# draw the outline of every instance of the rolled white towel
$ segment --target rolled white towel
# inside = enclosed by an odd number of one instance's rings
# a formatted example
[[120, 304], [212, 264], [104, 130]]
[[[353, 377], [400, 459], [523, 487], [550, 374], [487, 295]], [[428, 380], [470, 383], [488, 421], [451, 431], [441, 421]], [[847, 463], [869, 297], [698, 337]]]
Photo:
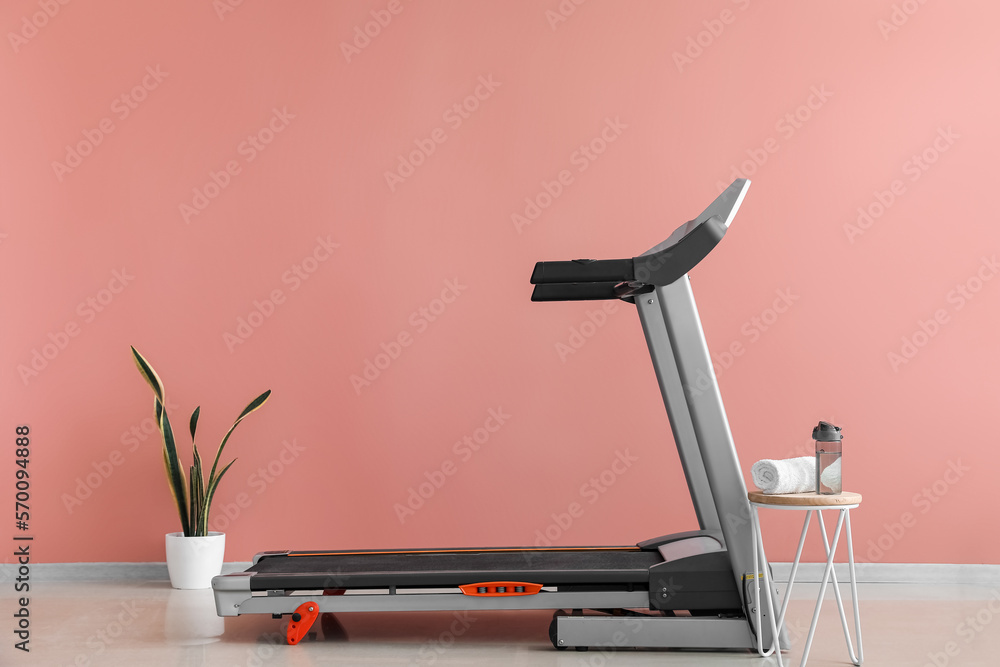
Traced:
[[781, 460], [763, 459], [753, 464], [751, 472], [754, 483], [763, 493], [771, 494], [803, 493], [815, 490], [816, 478], [816, 470], [815, 457], [806, 456]]

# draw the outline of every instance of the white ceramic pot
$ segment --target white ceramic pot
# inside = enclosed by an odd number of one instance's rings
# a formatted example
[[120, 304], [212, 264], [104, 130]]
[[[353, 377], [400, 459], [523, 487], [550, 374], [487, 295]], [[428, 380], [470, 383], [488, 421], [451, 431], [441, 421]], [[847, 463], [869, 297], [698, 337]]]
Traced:
[[224, 558], [225, 534], [220, 532], [210, 532], [206, 537], [187, 537], [180, 532], [166, 534], [166, 558], [170, 580], [174, 589], [199, 589], [210, 588], [212, 578], [220, 574]]

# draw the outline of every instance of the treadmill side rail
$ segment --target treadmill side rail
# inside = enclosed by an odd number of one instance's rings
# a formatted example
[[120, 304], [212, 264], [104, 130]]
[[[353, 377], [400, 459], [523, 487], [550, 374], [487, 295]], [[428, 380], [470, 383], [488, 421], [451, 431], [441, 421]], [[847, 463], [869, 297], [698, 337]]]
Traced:
[[721, 529], [711, 529], [707, 530], [695, 530], [669, 534], [647, 539], [637, 543], [638, 549], [650, 551], [655, 550], [662, 552], [660, 547], [697, 538], [709, 537], [718, 542], [720, 548], [724, 548], [724, 540]]
[[214, 590], [217, 612], [220, 617], [241, 615], [240, 608], [243, 602], [252, 596], [250, 584], [252, 573], [248, 572], [241, 572], [217, 576], [212, 579], [212, 586]]
[[254, 556], [252, 561], [252, 565], [256, 565], [261, 559], [274, 556], [286, 556], [292, 552], [289, 550], [280, 550], [276, 551], [267, 551], [259, 552]]
[[[234, 612], [226, 615], [257, 613], [278, 614], [291, 614], [304, 602], [314, 601], [318, 606], [319, 613], [415, 611], [533, 610], [578, 609], [618, 609], [623, 608], [646, 609], [648, 604], [648, 592], [643, 591], [579, 591], [559, 592], [543, 591], [534, 595], [500, 596], [473, 596], [457, 593], [390, 594], [386, 593], [347, 594], [334, 596], [296, 595], [272, 596], [253, 596], [248, 593], [244, 594]], [[221, 595], [216, 588], [217, 599]]]

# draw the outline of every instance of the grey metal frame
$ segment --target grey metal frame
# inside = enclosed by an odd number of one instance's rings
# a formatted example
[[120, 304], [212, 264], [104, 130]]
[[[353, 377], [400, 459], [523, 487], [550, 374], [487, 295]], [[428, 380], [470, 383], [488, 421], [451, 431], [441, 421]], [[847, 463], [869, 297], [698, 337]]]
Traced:
[[[737, 586], [748, 611], [757, 607], [748, 583], [753, 581], [753, 535], [746, 487], [689, 279], [687, 275], [669, 285], [655, 288], [653, 292], [636, 297], [636, 302], [680, 458], [688, 483], [695, 510], [702, 528], [721, 530]], [[765, 642], [770, 642], [771, 634], [769, 624], [762, 622]], [[781, 646], [789, 645], [783, 626], [779, 631]], [[748, 623], [754, 623], [752, 614], [748, 614]]]
[[315, 601], [321, 612], [441, 611], [446, 610], [514, 610], [539, 609], [644, 608], [648, 606], [648, 593], [643, 591], [560, 592], [544, 590], [536, 595], [484, 597], [466, 595], [455, 589], [451, 592], [349, 592], [344, 595], [324, 596], [321, 591], [270, 591], [268, 595], [252, 594], [250, 586], [250, 572], [218, 576], [213, 581], [217, 611], [220, 616], [235, 616], [248, 613], [274, 613], [291, 614], [302, 602]]
[[[650, 294], [636, 297], [636, 305], [667, 413], [699, 526], [703, 530], [721, 530], [719, 515], [706, 469], [701, 449], [675, 358], [674, 351], [666, 324], [666, 314], [661, 305], [663, 301], [660, 289]], [[677, 282], [688, 280], [687, 275]]]
[[740, 649], [755, 648], [755, 640], [747, 623], [742, 619], [698, 617], [608, 616], [557, 616], [556, 621], [556, 641], [559, 648], [586, 646], [613, 650], [632, 647]]
[[[634, 298], [701, 530], [724, 542], [737, 587], [746, 606], [747, 618], [644, 616], [560, 616], [556, 619], [559, 646], [603, 646], [625, 637], [623, 646], [741, 648], [755, 648], [754, 616], [760, 606], [763, 645], [770, 645], [773, 634], [766, 608], [757, 604], [750, 584], [756, 577], [749, 503], [740, 465], [688, 275]], [[251, 594], [249, 572], [216, 577], [213, 581], [218, 614], [231, 617], [243, 613], [291, 613], [302, 601], [317, 601], [321, 612], [356, 611], [531, 609], [615, 609], [648, 608], [649, 592], [604, 591], [580, 592], [543, 591], [535, 595], [506, 597], [465, 596], [460, 592], [400, 593], [394, 590], [336, 596], [325, 596], [293, 591], [273, 591], [267, 596]], [[738, 179], [689, 225], [716, 216], [728, 226], [744, 197], [750, 181]], [[690, 537], [692, 551], [704, 548], [704, 537]], [[650, 254], [674, 241], [680, 230], [646, 254]], [[789, 645], [783, 625], [778, 632], [781, 647]], [[686, 552], [675, 542], [666, 552]]]
[[[755, 579], [753, 537], [749, 502], [740, 464], [689, 278], [685, 276], [668, 285], [655, 287], [653, 292], [636, 296], [635, 300], [697, 517], [702, 529], [721, 529], [736, 583], [748, 611], [748, 623], [754, 624], [753, 612], [758, 607], [749, 583]], [[740, 206], [750, 184], [749, 180], [737, 179], [695, 219], [695, 223], [714, 217], [720, 218], [728, 228]], [[771, 625], [764, 621], [760, 629], [766, 642], [771, 643]], [[789, 645], [783, 624], [779, 629], [779, 643], [784, 647]], [[652, 254], [663, 247], [661, 243], [645, 253]]]

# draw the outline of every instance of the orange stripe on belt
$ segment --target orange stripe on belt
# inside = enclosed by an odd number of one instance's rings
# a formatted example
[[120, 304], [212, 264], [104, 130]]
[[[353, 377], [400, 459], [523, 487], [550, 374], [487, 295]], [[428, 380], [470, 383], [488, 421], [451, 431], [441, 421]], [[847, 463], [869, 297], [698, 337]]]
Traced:
[[385, 555], [418, 554], [423, 553], [487, 553], [510, 552], [558, 552], [581, 551], [638, 551], [639, 547], [552, 547], [548, 548], [511, 548], [465, 549], [396, 550], [388, 551], [354, 551], [332, 552], [292, 552], [284, 555], [301, 557], [316, 556]]

